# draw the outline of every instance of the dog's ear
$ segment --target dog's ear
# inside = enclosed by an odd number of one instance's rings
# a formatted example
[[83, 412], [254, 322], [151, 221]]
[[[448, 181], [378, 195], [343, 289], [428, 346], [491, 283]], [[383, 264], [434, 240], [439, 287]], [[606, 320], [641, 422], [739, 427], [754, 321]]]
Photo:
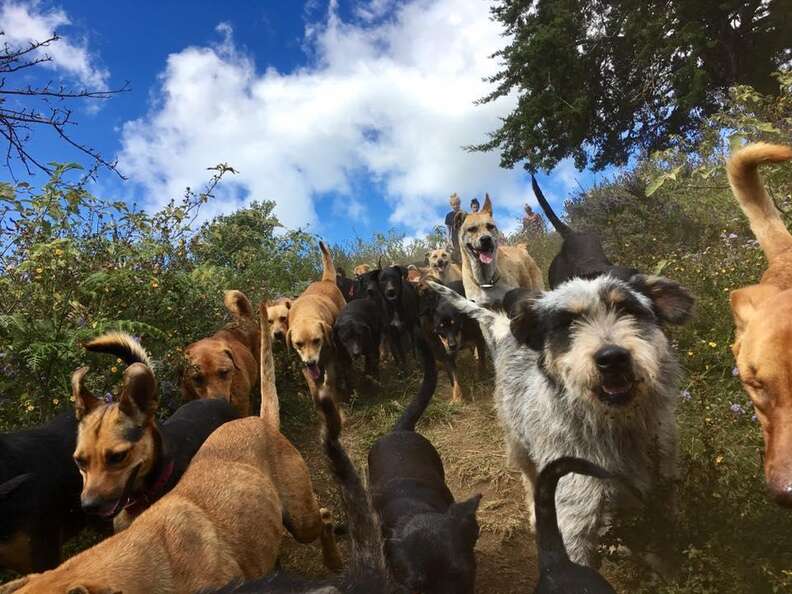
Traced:
[[478, 494], [462, 502], [454, 503], [449, 509], [448, 513], [453, 519], [456, 526], [472, 540], [478, 539], [479, 533], [479, 529], [476, 514], [483, 494]]
[[237, 363], [233, 351], [229, 348], [227, 347], [223, 349], [224, 354], [228, 356], [236, 370], [240, 370], [240, 368]]
[[659, 320], [664, 323], [679, 325], [686, 323], [691, 318], [695, 299], [689, 291], [681, 285], [665, 277], [637, 274], [632, 277], [629, 284], [635, 289], [649, 298], [652, 302], [655, 313]]
[[749, 323], [755, 316], [760, 304], [769, 298], [773, 297], [779, 293], [781, 289], [773, 285], [765, 284], [755, 284], [732, 291], [730, 295], [730, 303], [736, 329], [736, 334], [738, 339]]
[[23, 577], [0, 585], [0, 594], [10, 594], [20, 589], [29, 583], [33, 579], [39, 576], [41, 574], [30, 574]]
[[485, 194], [485, 199], [484, 204], [481, 208], [481, 211], [486, 213], [491, 216], [492, 216], [492, 203], [490, 197], [488, 193]]
[[34, 475], [31, 473], [24, 473], [16, 476], [0, 484], [0, 502], [20, 493], [20, 488], [30, 483], [30, 482]]
[[285, 299], [283, 303], [287, 309], [290, 309], [292, 305], [292, 300], [290, 299]]
[[536, 293], [528, 290], [519, 289], [515, 291], [510, 291], [504, 299], [504, 308], [510, 320], [510, 330], [517, 341], [533, 350], [539, 351], [543, 347], [544, 339], [540, 317], [536, 308]]
[[287, 349], [291, 349], [292, 347], [291, 337], [292, 329], [290, 328], [286, 331], [285, 341]]
[[327, 322], [320, 322], [320, 326], [323, 336], [324, 344], [332, 347], [333, 343], [332, 337], [333, 335], [333, 328]]
[[88, 367], [82, 367], [74, 372], [71, 379], [72, 395], [74, 399], [75, 413], [76, 418], [78, 422], [103, 402], [88, 390], [85, 384], [85, 377], [88, 371]]
[[150, 368], [141, 363], [135, 363], [126, 369], [124, 376], [123, 386], [119, 403], [120, 410], [141, 426], [152, 419], [158, 405], [158, 391], [155, 377]]

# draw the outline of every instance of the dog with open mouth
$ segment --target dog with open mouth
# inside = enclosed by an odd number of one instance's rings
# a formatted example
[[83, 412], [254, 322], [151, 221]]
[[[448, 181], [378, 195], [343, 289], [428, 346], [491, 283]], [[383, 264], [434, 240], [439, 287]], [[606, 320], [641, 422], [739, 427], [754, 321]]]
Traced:
[[471, 213], [466, 216], [460, 227], [459, 236], [461, 248], [462, 278], [467, 298], [481, 305], [492, 306], [500, 304], [504, 296], [510, 289], [525, 288], [539, 291], [544, 287], [542, 274], [538, 266], [529, 253], [526, 244], [510, 245], [501, 245], [500, 235], [492, 213], [492, 201], [487, 193], [482, 209], [476, 213]]
[[[543, 295], [521, 290], [509, 294], [504, 301], [507, 311], [492, 311], [467, 300], [446, 287], [430, 282], [430, 286], [458, 309], [478, 322], [493, 358], [496, 374], [495, 404], [505, 430], [509, 461], [522, 471], [531, 519], [537, 471], [561, 456], [578, 456], [627, 477], [641, 497], [670, 508], [671, 486], [676, 477], [677, 433], [674, 413], [678, 394], [679, 367], [664, 330], [666, 324], [682, 324], [691, 317], [694, 299], [684, 287], [664, 277], [635, 275], [628, 282], [606, 275], [591, 279], [574, 279]], [[562, 481], [557, 490], [559, 525], [572, 562], [595, 567], [599, 534], [626, 504], [635, 500], [633, 493], [577, 474]]]
[[462, 276], [461, 269], [458, 264], [452, 262], [450, 251], [441, 248], [427, 252], [426, 257], [429, 267], [428, 273], [437, 278], [445, 284], [456, 281], [462, 281]]

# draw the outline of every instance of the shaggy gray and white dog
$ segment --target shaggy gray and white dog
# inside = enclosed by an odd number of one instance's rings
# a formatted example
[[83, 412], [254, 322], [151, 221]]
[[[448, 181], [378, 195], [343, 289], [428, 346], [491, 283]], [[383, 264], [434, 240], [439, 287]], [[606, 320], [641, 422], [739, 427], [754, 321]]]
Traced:
[[[506, 299], [509, 314], [485, 309], [434, 282], [430, 285], [456, 307], [479, 322], [496, 368], [496, 409], [505, 430], [510, 462], [521, 469], [533, 527], [533, 488], [539, 470], [562, 455], [585, 458], [625, 478], [642, 499], [658, 496], [658, 487], [674, 480], [677, 463], [677, 431], [674, 413], [678, 392], [678, 367], [662, 325], [683, 323], [690, 317], [694, 300], [687, 290], [667, 278], [636, 275], [626, 282], [607, 275], [588, 280], [574, 279], [549, 292]], [[571, 560], [580, 564], [597, 566], [597, 541], [615, 513], [636, 500], [620, 481], [602, 481], [574, 474], [562, 479], [557, 492], [559, 524]]]

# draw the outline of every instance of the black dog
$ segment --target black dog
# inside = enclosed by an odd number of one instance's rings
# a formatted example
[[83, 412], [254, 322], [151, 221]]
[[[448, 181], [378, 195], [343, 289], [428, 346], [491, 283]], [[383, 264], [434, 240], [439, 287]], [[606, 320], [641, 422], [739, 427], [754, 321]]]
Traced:
[[418, 325], [419, 304], [417, 290], [407, 280], [407, 270], [399, 266], [393, 266], [378, 270], [372, 271], [367, 290], [371, 290], [372, 281], [376, 278], [376, 286], [384, 305], [387, 323], [387, 331], [392, 352], [398, 363], [403, 366], [406, 362], [403, 346], [403, 339], [407, 339], [410, 348], [415, 356], [415, 336]]
[[348, 278], [343, 268], [337, 267], [336, 274], [336, 284], [347, 302], [350, 302], [360, 297], [359, 286], [356, 280]]
[[350, 358], [365, 357], [365, 373], [371, 377], [379, 377], [380, 349], [383, 327], [382, 310], [375, 301], [367, 299], [357, 299], [348, 303], [341, 311], [335, 322], [333, 331], [336, 344], [342, 346]]
[[8, 433], [0, 434], [0, 535], [0, 568], [10, 569], [23, 574], [42, 571], [56, 567], [61, 562], [61, 549], [63, 542], [75, 534], [83, 527], [85, 518], [80, 505], [82, 479], [72, 458], [76, 443], [77, 423], [74, 413], [70, 411], [59, 415], [44, 426]]
[[539, 594], [615, 594], [615, 590], [598, 572], [591, 568], [573, 563], [568, 557], [558, 525], [555, 500], [556, 488], [560, 478], [572, 472], [606, 479], [614, 476], [595, 464], [579, 458], [563, 457], [548, 464], [539, 474], [535, 495], [536, 526], [538, 557], [540, 577], [534, 593]]
[[419, 392], [405, 410], [392, 431], [376, 441], [369, 452], [369, 484], [374, 508], [380, 516], [385, 544], [385, 556], [394, 578], [410, 592], [461, 594], [473, 593], [476, 566], [474, 547], [479, 535], [476, 513], [481, 496], [477, 495], [464, 502], [456, 503], [445, 482], [443, 464], [436, 450], [426, 438], [415, 432], [415, 426], [429, 403], [436, 385], [437, 373], [433, 356], [425, 342], [419, 338], [418, 345], [424, 367], [424, 377]]
[[625, 281], [629, 281], [631, 277], [639, 272], [638, 270], [613, 264], [605, 254], [599, 237], [596, 233], [575, 231], [562, 222], [556, 215], [545, 198], [535, 178], [532, 175], [532, 187], [539, 203], [549, 221], [562, 237], [563, 241], [560, 252], [555, 256], [549, 268], [549, 276], [550, 288], [554, 289], [561, 284], [573, 278], [594, 278], [601, 275], [608, 274]]

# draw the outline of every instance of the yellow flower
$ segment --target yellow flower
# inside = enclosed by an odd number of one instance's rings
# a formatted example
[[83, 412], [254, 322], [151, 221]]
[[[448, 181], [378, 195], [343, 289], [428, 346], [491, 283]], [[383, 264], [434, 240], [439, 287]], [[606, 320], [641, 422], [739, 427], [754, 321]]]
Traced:
[[33, 411], [35, 407], [31, 404], [28, 404], [26, 408], [28, 412], [29, 412]]
[[724, 458], [722, 455], [720, 455], [716, 457], [715, 462], [716, 464], [720, 464], [723, 462]]
[[59, 399], [55, 398], [52, 401], [53, 405], [58, 405], [59, 403]]
[[711, 348], [715, 348], [717, 347], [717, 343], [711, 341], [707, 343]]
[[118, 364], [119, 364], [123, 363], [122, 359], [118, 358], [116, 360], [117, 365]]
[[688, 356], [692, 356], [695, 354], [691, 351], [689, 351], [687, 352]]
[[114, 367], [111, 367], [111, 371], [112, 373], [116, 373], [118, 370], [116, 366], [112, 366]]
[[156, 289], [159, 286], [157, 281], [152, 281], [151, 286], [151, 287]]
[[36, 273], [41, 274], [43, 273], [43, 268], [39, 267], [37, 268], [36, 269]]

